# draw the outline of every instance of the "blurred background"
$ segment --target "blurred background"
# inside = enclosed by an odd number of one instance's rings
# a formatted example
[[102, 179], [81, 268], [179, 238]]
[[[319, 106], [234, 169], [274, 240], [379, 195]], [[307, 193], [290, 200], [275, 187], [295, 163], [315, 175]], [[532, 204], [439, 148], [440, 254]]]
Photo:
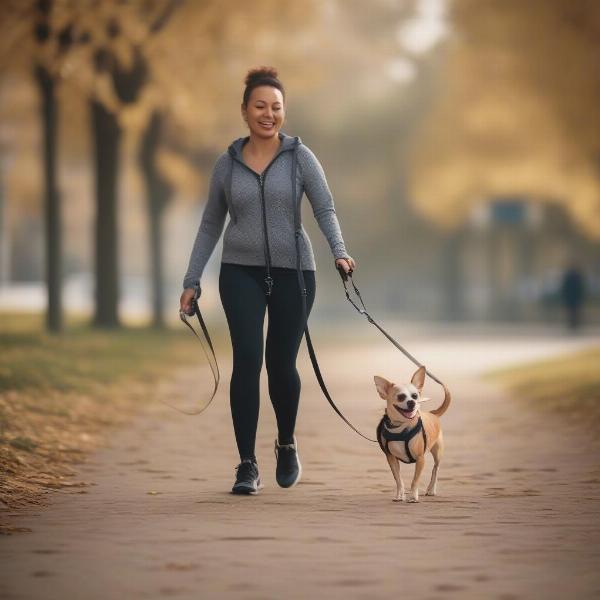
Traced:
[[[326, 172], [348, 251], [358, 263], [355, 280], [371, 313], [411, 321], [554, 324], [576, 332], [600, 323], [600, 3], [590, 0], [328, 0], [283, 1], [189, 0], [3, 0], [0, 4], [0, 310], [44, 312], [48, 329], [60, 331], [66, 312], [82, 314], [99, 327], [117, 327], [131, 321], [161, 326], [177, 319], [182, 282], [207, 195], [207, 181], [216, 158], [235, 138], [247, 135], [239, 112], [246, 70], [261, 65], [275, 65], [287, 90], [286, 134], [297, 135], [315, 152]], [[343, 291], [327, 244], [304, 197], [302, 216], [317, 255], [318, 298], [311, 319], [348, 318]], [[221, 313], [217, 282], [221, 240], [204, 272], [202, 306], [209, 313]]]
[[[28, 534], [0, 547], [0, 597], [198, 597], [197, 589], [209, 589], [207, 597], [310, 597], [392, 597], [398, 590], [397, 548], [413, 539], [422, 551], [403, 556], [404, 584], [419, 597], [597, 598], [600, 369], [600, 0], [0, 0], [0, 534]], [[402, 521], [403, 535], [391, 535], [389, 474], [377, 449], [369, 455], [323, 400], [306, 352], [301, 349], [302, 401], [298, 430], [308, 453], [308, 478], [295, 500], [280, 500], [275, 494], [246, 512], [224, 499], [237, 459], [227, 400], [233, 355], [218, 292], [221, 239], [203, 273], [201, 303], [218, 357], [220, 386], [210, 358], [179, 320], [179, 298], [216, 158], [237, 138], [248, 135], [239, 112], [247, 70], [263, 65], [276, 67], [287, 91], [286, 135], [299, 136], [323, 164], [348, 251], [358, 264], [354, 279], [372, 316], [450, 387], [454, 400], [443, 429], [451, 439], [439, 506], [423, 504], [429, 517]], [[317, 295], [309, 324], [325, 380], [342, 412], [364, 433], [372, 432], [384, 408], [372, 385], [374, 373], [407, 382], [414, 366], [348, 304], [328, 245], [304, 197], [302, 218], [317, 257]], [[276, 424], [269, 400], [267, 374], [261, 372], [261, 425], [256, 443], [264, 474], [274, 470], [273, 441]], [[45, 515], [40, 509], [54, 491], [78, 493]], [[220, 388], [207, 413], [193, 420], [170, 409], [203, 409]], [[425, 394], [441, 404], [440, 389], [429, 380]], [[106, 448], [84, 467], [77, 467], [95, 448]], [[29, 505], [31, 519], [11, 519]], [[115, 428], [130, 423], [118, 439]]]

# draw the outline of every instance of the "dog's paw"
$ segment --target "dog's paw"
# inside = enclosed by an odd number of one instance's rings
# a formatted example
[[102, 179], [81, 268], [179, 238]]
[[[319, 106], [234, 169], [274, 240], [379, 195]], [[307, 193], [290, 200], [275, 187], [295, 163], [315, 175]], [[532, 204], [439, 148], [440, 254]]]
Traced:
[[429, 496], [437, 496], [437, 492], [434, 490], [427, 490], [426, 494], [424, 495]]
[[400, 495], [402, 496], [397, 496], [394, 498], [393, 499], [394, 502], [405, 502], [406, 500], [405, 495]]
[[419, 497], [418, 493], [416, 494], [409, 494], [406, 501], [410, 503], [415, 503], [419, 502]]

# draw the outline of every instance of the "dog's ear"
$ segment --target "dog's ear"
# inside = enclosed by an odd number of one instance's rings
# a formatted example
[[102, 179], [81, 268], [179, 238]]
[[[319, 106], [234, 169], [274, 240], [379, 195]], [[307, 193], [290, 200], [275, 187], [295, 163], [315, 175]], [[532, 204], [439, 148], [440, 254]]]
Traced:
[[393, 384], [384, 378], [379, 376], [374, 376], [374, 381], [378, 392], [381, 398], [387, 401], [388, 391]]
[[426, 372], [425, 366], [421, 366], [414, 374], [410, 382], [421, 392], [424, 384]]

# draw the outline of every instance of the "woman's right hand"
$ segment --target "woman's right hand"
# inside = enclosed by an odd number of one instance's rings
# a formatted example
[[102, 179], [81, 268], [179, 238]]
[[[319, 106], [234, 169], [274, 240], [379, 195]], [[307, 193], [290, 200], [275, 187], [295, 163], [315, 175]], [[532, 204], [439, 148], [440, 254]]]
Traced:
[[195, 294], [195, 288], [185, 288], [180, 298], [180, 310], [186, 314], [186, 315], [191, 316], [194, 314], [192, 304]]

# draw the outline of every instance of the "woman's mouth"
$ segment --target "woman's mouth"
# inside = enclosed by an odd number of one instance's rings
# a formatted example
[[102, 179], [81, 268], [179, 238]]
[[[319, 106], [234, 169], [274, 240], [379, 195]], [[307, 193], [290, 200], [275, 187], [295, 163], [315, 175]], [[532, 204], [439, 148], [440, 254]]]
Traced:
[[264, 121], [259, 121], [259, 125], [264, 128], [267, 129], [272, 129], [274, 126], [274, 122]]

